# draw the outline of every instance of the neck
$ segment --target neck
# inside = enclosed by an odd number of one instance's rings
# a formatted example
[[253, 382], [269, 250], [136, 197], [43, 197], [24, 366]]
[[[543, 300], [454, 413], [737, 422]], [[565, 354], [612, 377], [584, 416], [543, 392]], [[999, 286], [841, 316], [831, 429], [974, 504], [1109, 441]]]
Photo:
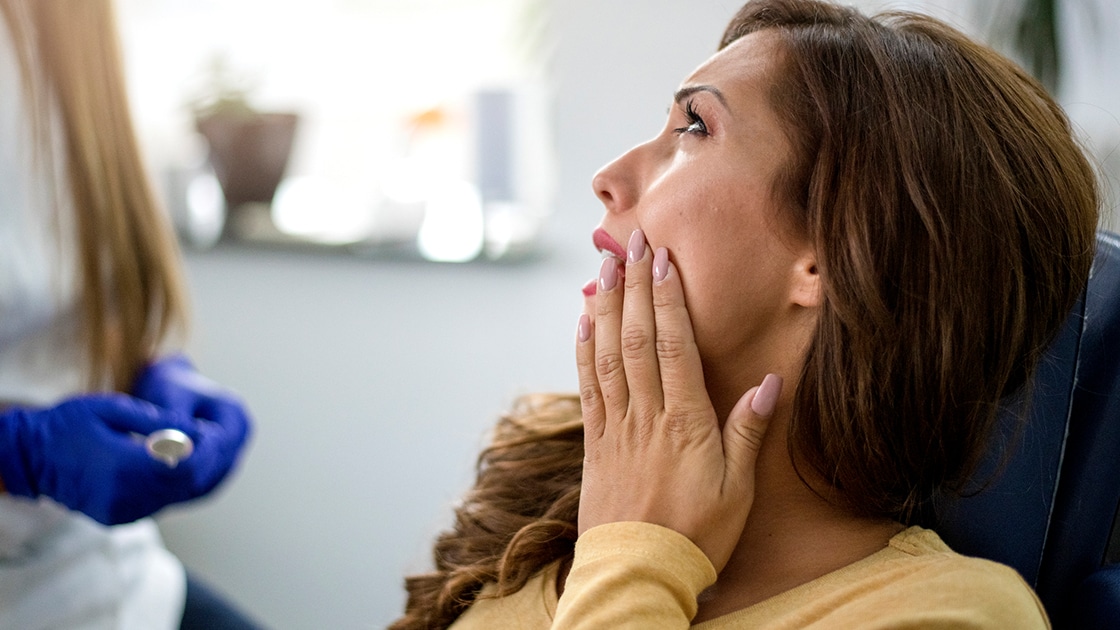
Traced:
[[[885, 547], [891, 537], [901, 531], [902, 525], [889, 519], [872, 519], [860, 517], [813, 492], [798, 475], [788, 452], [786, 434], [790, 416], [791, 392], [783, 392], [783, 400], [777, 409], [759, 455], [756, 471], [756, 490], [751, 512], [742, 535], [728, 563], [721, 572], [716, 584], [701, 596], [700, 607], [695, 623], [750, 606], [862, 559]], [[803, 466], [800, 472], [818, 488], [825, 488], [825, 484], [814, 478], [814, 473]]]

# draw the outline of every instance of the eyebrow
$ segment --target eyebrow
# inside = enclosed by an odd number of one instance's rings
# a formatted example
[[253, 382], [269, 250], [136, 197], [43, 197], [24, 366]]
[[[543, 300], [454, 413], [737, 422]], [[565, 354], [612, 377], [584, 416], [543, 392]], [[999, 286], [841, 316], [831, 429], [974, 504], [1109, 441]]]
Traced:
[[699, 92], [708, 92], [714, 95], [721, 103], [725, 109], [730, 109], [726, 99], [721, 91], [716, 87], [708, 85], [691, 86], [683, 87], [676, 91], [674, 95], [674, 102], [678, 103]]

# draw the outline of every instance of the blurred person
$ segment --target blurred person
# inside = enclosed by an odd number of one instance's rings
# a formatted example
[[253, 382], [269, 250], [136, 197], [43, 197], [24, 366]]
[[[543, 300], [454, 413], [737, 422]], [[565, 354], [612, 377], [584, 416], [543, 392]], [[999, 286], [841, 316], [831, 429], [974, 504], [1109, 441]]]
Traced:
[[580, 395], [526, 397], [501, 423], [479, 461], [476, 483], [457, 508], [455, 526], [436, 540], [433, 572], [407, 578], [408, 602], [394, 628], [817, 628], [890, 627], [1045, 628], [1047, 614], [1027, 583], [1010, 567], [953, 553], [920, 519], [940, 494], [963, 490], [986, 446], [1001, 400], [1024, 387], [1089, 277], [1098, 212], [1097, 183], [1062, 111], [1040, 84], [1011, 62], [933, 18], [900, 11], [869, 18], [850, 8], [813, 0], [753, 0], [732, 18], [717, 52], [683, 82], [660, 133], [601, 169], [592, 182], [606, 213], [592, 240], [605, 255], [598, 279], [588, 285], [575, 337]]
[[[181, 563], [165, 548], [151, 515], [166, 506], [204, 496], [222, 482], [238, 461], [250, 432], [248, 412], [236, 396], [198, 374], [184, 356], [168, 352], [186, 325], [184, 286], [176, 242], [151, 190], [132, 129], [113, 11], [109, 0], [0, 0], [0, 193], [0, 491], [0, 628], [152, 629], [185, 627], [252, 627], [252, 622], [199, 582], [189, 579]], [[194, 445], [180, 460], [156, 458], [146, 447], [145, 436], [167, 429], [178, 431], [179, 446]]]

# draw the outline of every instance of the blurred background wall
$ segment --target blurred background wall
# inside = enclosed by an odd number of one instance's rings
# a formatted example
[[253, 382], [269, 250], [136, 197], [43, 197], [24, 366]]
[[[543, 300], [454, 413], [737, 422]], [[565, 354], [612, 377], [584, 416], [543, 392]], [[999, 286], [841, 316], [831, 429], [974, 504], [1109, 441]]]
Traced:
[[[168, 544], [190, 568], [217, 585], [263, 621], [277, 628], [381, 628], [392, 620], [403, 606], [402, 576], [428, 567], [430, 540], [449, 523], [451, 504], [471, 483], [473, 462], [494, 420], [522, 392], [574, 390], [573, 335], [581, 305], [580, 286], [597, 272], [600, 260], [589, 239], [602, 211], [589, 186], [596, 168], [660, 129], [671, 94], [681, 80], [713, 51], [723, 27], [740, 3], [728, 0], [555, 0], [549, 12], [546, 81], [552, 95], [551, 118], [556, 182], [552, 214], [533, 260], [453, 265], [223, 246], [185, 253], [196, 318], [188, 350], [202, 371], [242, 394], [256, 417], [256, 436], [239, 472], [214, 499], [167, 512], [159, 519]], [[1120, 99], [1115, 61], [1115, 42], [1074, 37], [1085, 61], [1071, 70], [1065, 99], [1094, 132], [1093, 147], [1105, 157], [1116, 153]], [[973, 2], [944, 0], [937, 2], [865, 2], [866, 7], [925, 7], [975, 33]]]

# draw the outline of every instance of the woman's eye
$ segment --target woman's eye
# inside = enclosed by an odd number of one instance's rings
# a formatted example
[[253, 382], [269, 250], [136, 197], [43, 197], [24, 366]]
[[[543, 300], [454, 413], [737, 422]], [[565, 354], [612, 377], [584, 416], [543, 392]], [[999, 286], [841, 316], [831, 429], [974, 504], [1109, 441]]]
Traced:
[[692, 101], [687, 101], [685, 109], [685, 114], [688, 125], [673, 130], [678, 134], [685, 134], [685, 133], [704, 136], [708, 135], [708, 130], [705, 122], [695, 110]]

